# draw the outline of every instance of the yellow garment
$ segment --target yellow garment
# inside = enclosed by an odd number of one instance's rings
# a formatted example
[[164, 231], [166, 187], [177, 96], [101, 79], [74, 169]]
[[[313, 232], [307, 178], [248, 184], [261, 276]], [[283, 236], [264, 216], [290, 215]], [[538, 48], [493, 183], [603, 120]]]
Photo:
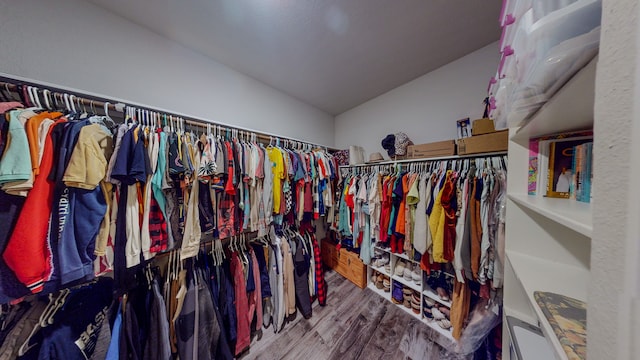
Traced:
[[273, 185], [273, 213], [278, 214], [280, 213], [281, 202], [282, 188], [282, 181], [285, 177], [283, 156], [280, 150], [274, 147], [267, 148], [268, 157], [272, 164], [273, 180], [272, 187]]
[[453, 337], [457, 340], [459, 340], [462, 334], [466, 320], [469, 314], [471, 290], [470, 289], [468, 283], [461, 283], [456, 280], [454, 284], [454, 290], [452, 298], [452, 306], [450, 310], [450, 314], [451, 324], [453, 328]]
[[431, 215], [429, 218], [429, 226], [432, 236], [433, 243], [432, 252], [434, 261], [442, 263], [447, 261], [443, 258], [444, 244], [444, 235], [445, 213], [441, 203], [441, 199], [443, 192], [443, 188], [439, 189], [439, 190], [433, 206]]
[[112, 141], [112, 136], [103, 129], [101, 125], [95, 124], [83, 126], [79, 134], [78, 140], [74, 148], [67, 167], [63, 177], [64, 183], [69, 187], [74, 187], [89, 190], [94, 190], [105, 177], [109, 160], [113, 148]]

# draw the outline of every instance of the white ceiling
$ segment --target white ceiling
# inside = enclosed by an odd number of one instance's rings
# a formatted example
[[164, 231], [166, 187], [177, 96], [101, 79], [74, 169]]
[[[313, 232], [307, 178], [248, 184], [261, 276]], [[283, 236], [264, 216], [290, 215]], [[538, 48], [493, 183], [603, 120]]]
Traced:
[[88, 0], [102, 7], [210, 57], [224, 64], [333, 115], [339, 114], [499, 39], [498, 17], [502, 0], [186, 0]]

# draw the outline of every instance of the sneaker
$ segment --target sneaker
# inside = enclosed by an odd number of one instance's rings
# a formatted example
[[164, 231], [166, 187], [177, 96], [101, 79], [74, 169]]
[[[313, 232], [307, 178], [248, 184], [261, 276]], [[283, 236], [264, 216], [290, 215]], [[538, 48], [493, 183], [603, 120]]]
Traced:
[[407, 265], [404, 270], [403, 273], [403, 278], [407, 281], [409, 282], [412, 281], [412, 269], [411, 265]]
[[433, 318], [432, 312], [430, 308], [424, 308], [423, 310], [423, 314], [425, 317], [426, 318], [432, 320]]
[[415, 266], [412, 272], [412, 279], [417, 285], [421, 285], [422, 275], [422, 271], [419, 266]]
[[446, 330], [450, 329], [451, 327], [451, 323], [449, 320], [445, 319], [440, 319], [442, 320], [438, 320], [437, 323], [440, 327]]
[[397, 276], [403, 276], [405, 268], [405, 265], [403, 261], [402, 260], [398, 260], [395, 267], [394, 274]]
[[425, 306], [429, 308], [434, 307], [436, 303], [435, 300], [431, 299], [432, 298], [425, 297]]
[[443, 306], [442, 306], [437, 309], [447, 318], [450, 318], [450, 309]]
[[390, 257], [389, 254], [383, 254], [373, 262], [373, 265], [376, 267], [383, 267], [387, 265], [390, 261]]
[[441, 312], [435, 307], [434, 306], [431, 310], [431, 312], [433, 316], [434, 319], [439, 320], [445, 319], [445, 315]]

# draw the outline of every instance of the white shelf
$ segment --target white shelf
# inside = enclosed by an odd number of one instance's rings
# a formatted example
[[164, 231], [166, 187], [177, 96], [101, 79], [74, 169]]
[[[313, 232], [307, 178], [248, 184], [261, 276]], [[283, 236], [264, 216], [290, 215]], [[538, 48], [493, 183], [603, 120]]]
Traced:
[[446, 301], [442, 300], [439, 296], [430, 289], [427, 289], [423, 291], [423, 295], [430, 298], [443, 305], [451, 309], [452, 303], [451, 301]]
[[374, 246], [374, 249], [377, 250], [387, 253], [390, 253], [390, 249], [387, 249], [376, 246]]
[[384, 275], [388, 277], [390, 277], [390, 275], [386, 270], [383, 265], [383, 267], [376, 267], [371, 264], [370, 265], [371, 269], [383, 274]]
[[390, 292], [384, 292], [384, 290], [383, 289], [379, 289], [371, 282], [370, 281], [367, 287], [378, 295], [390, 301]]
[[534, 326], [539, 327], [539, 323], [537, 318], [523, 313], [507, 306], [503, 306], [503, 310], [505, 314], [505, 316], [510, 316], [521, 320]]
[[590, 203], [585, 203], [567, 199], [551, 198], [521, 194], [509, 194], [508, 196], [512, 201], [533, 211], [557, 223], [567, 227], [585, 236], [591, 238], [593, 226], [592, 223], [592, 208]]
[[446, 330], [441, 327], [433, 320], [427, 318], [423, 318], [422, 321], [430, 327], [434, 329], [439, 333], [448, 339], [455, 343], [457, 341], [453, 338], [452, 333], [452, 328]]
[[[433, 321], [429, 319], [423, 317], [422, 314], [415, 314], [412, 310], [405, 307], [401, 304], [394, 304], [410, 315], [419, 320], [428, 326], [436, 331], [448, 340], [455, 344], [456, 342], [452, 335], [452, 331], [443, 329]], [[378, 295], [382, 297], [388, 301], [391, 301], [391, 294], [380, 289], [377, 289], [373, 283], [369, 283], [367, 287], [369, 289]], [[421, 310], [422, 312], [422, 305]]]
[[412, 308], [408, 308], [406, 307], [402, 304], [393, 304], [395, 305], [414, 317], [419, 320], [422, 320], [422, 316], [419, 314], [414, 313], [412, 310]]
[[418, 319], [428, 326], [434, 329], [439, 333], [449, 340], [455, 342], [455, 340], [452, 335], [452, 328], [446, 330], [441, 327], [433, 320], [425, 318], [419, 314], [415, 314], [411, 309], [407, 308], [401, 304], [394, 304], [407, 313]]
[[412, 263], [417, 264], [418, 262], [414, 260], [409, 258], [406, 254], [393, 253], [391, 254], [402, 259], [408, 261]]
[[534, 291], [543, 291], [552, 292], [568, 296], [579, 300], [586, 301], [587, 295], [587, 289], [589, 278], [589, 270], [571, 266], [546, 260], [507, 250], [507, 256], [514, 270], [515, 275], [522, 285], [531, 304], [538, 318], [538, 321], [545, 336], [551, 344], [559, 359], [567, 359], [566, 354], [547, 319], [535, 300], [534, 295]]
[[593, 128], [595, 88], [595, 75], [598, 56], [577, 73], [537, 112], [517, 131], [513, 138], [518, 140], [538, 137], [539, 136], [570, 131]]
[[392, 279], [404, 285], [409, 288], [418, 292], [419, 294], [422, 290], [421, 285], [417, 285], [415, 282], [406, 280], [402, 277], [394, 275], [393, 275]]

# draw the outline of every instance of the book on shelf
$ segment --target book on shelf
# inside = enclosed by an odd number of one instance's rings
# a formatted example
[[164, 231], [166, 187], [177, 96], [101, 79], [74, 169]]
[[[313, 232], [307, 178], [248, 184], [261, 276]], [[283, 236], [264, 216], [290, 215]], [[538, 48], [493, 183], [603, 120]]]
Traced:
[[550, 143], [549, 154], [549, 159], [547, 187], [547, 191], [546, 196], [556, 198], [571, 198], [571, 189], [574, 178], [573, 174], [576, 172], [574, 157], [576, 148], [584, 143], [591, 142], [591, 139], [562, 139], [566, 141], [554, 141]]
[[593, 131], [579, 131], [575, 132], [549, 135], [532, 139], [529, 142], [529, 157], [528, 180], [528, 186], [527, 191], [529, 195], [535, 195], [546, 196], [548, 189], [548, 170], [550, 145], [552, 142], [577, 140], [582, 139], [592, 139]]
[[593, 143], [589, 142], [577, 146], [573, 149], [575, 154], [574, 161], [575, 186], [571, 195], [571, 199], [574, 199], [578, 201], [590, 203], [591, 197], [592, 162], [592, 155]]

